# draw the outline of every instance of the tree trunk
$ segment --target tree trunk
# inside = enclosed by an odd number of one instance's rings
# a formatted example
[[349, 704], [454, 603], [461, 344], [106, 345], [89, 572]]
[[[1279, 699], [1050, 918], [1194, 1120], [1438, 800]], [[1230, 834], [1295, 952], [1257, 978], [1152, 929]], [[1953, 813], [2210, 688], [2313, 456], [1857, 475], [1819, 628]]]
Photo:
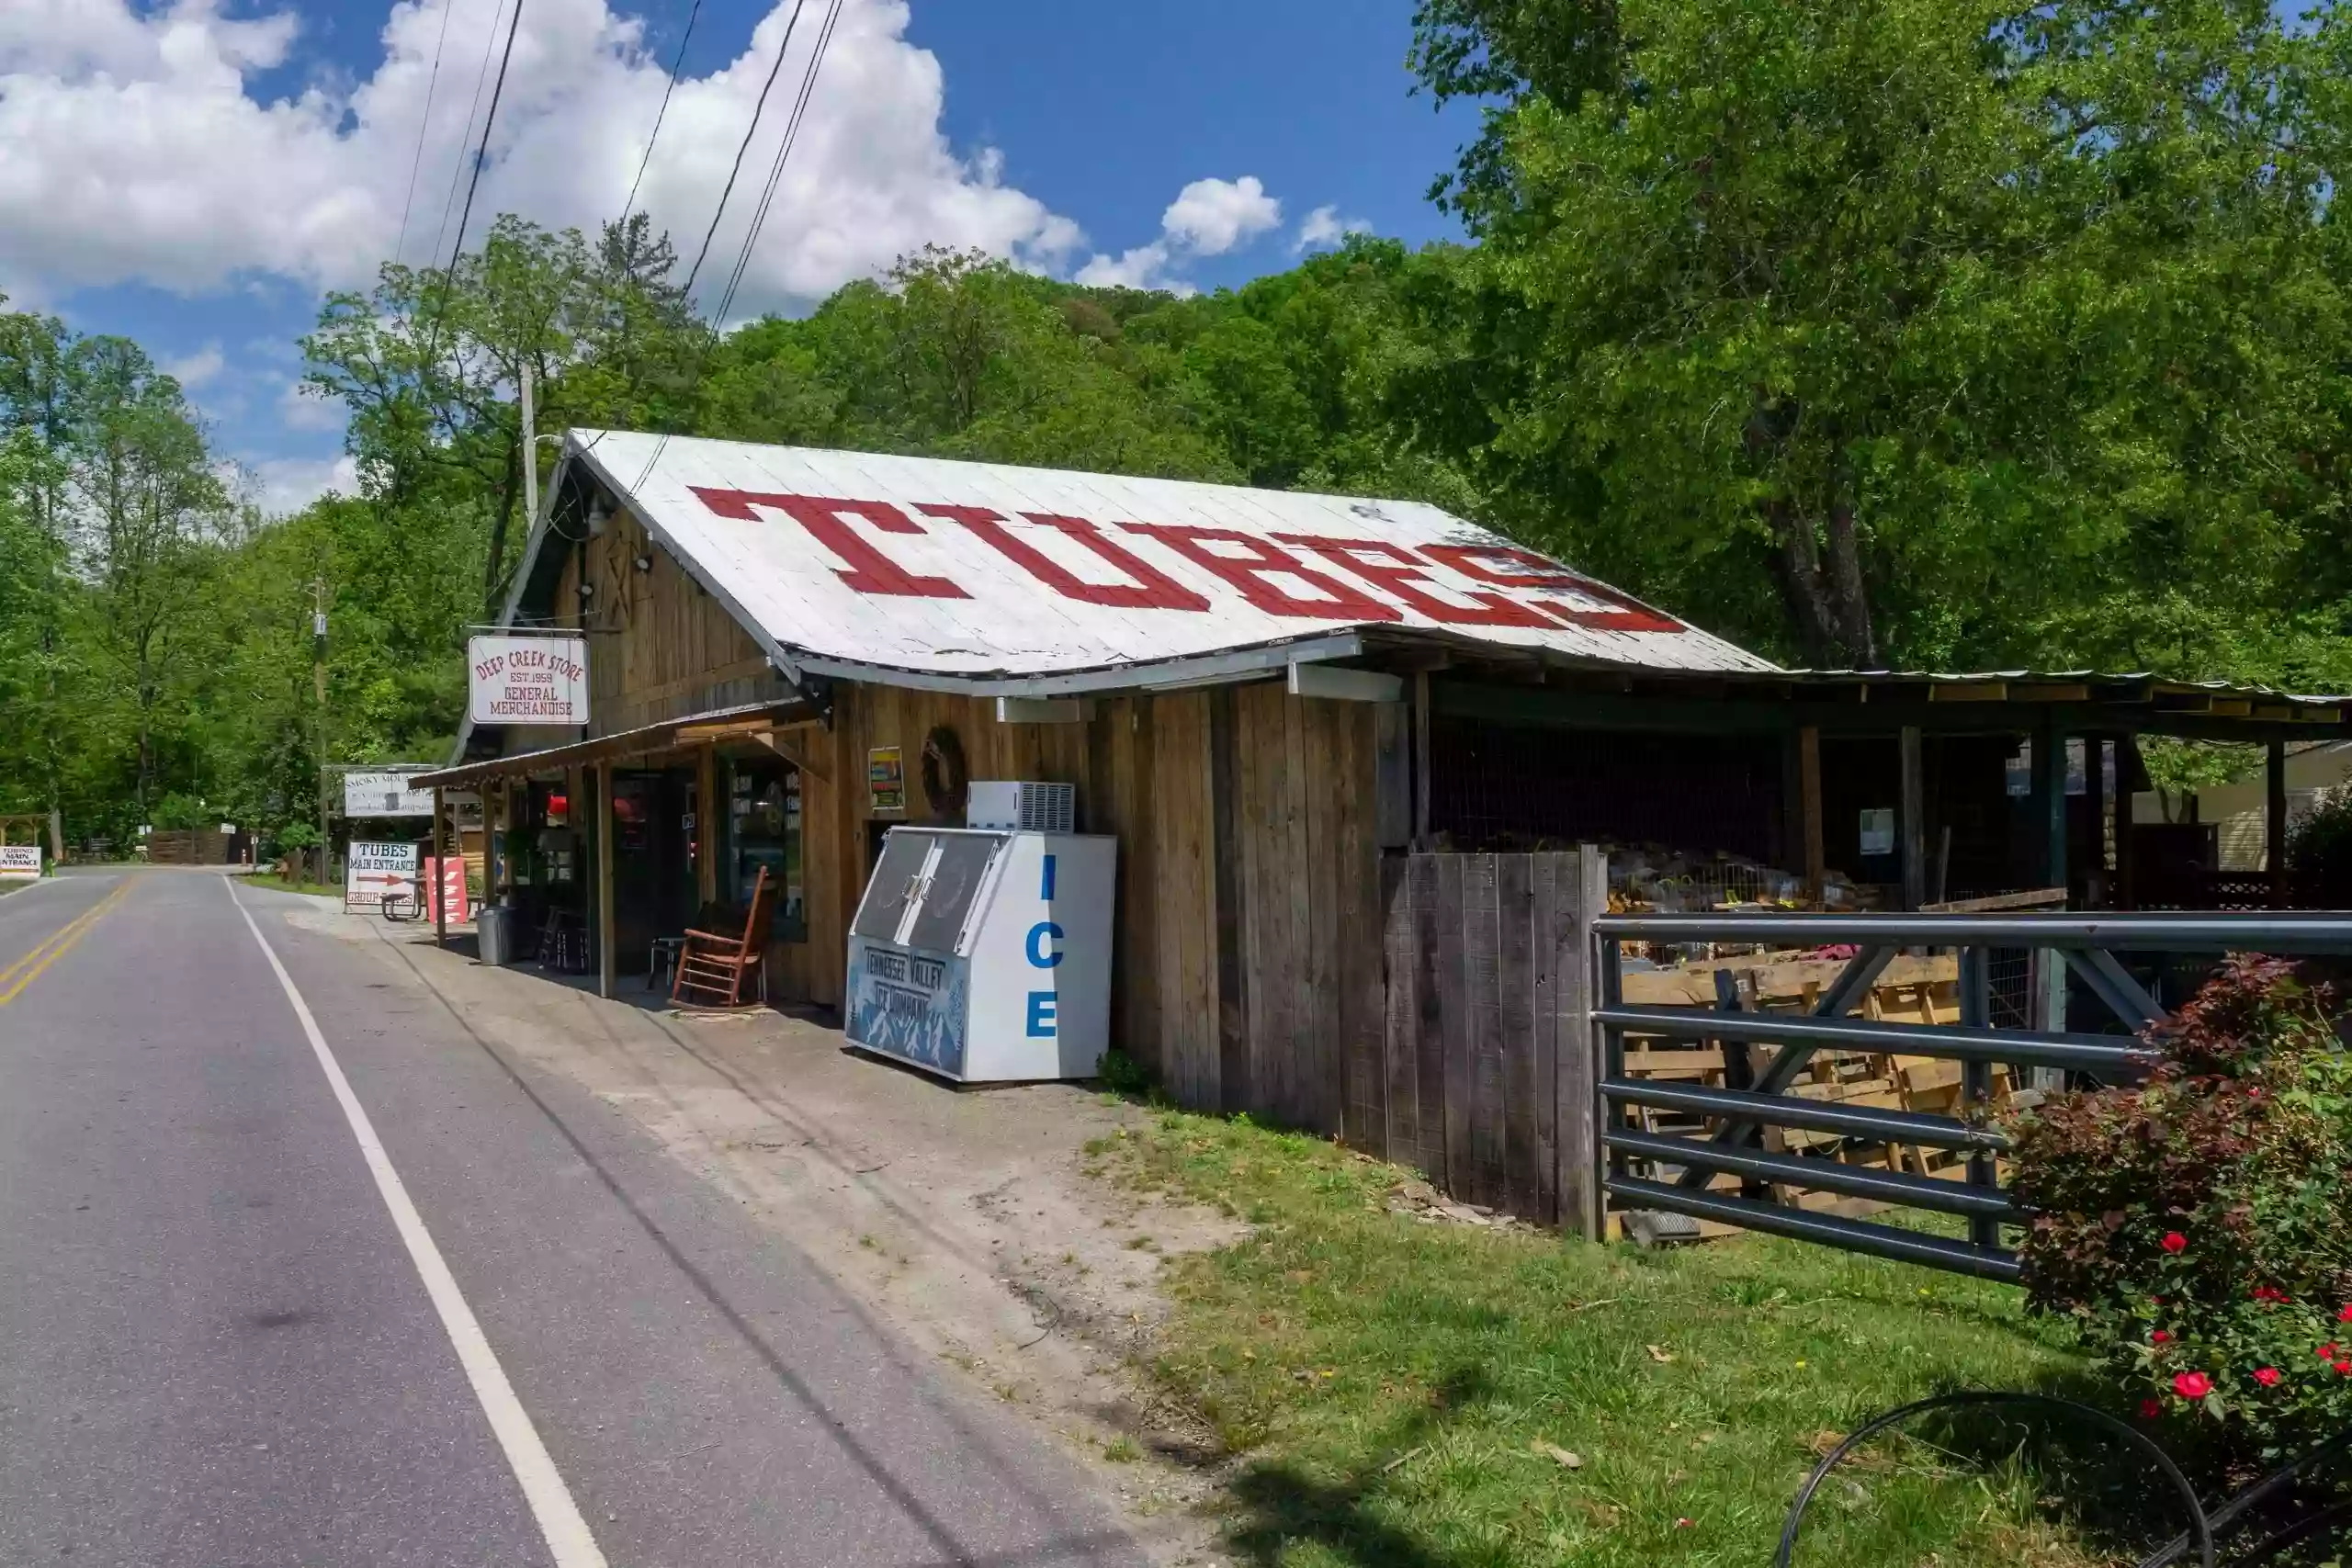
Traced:
[[1841, 502], [1832, 506], [1827, 526], [1832, 588], [1837, 608], [1840, 641], [1857, 668], [1874, 668], [1879, 660], [1861, 565], [1853, 510], [1850, 502]]
[[1763, 503], [1767, 520], [1781, 547], [1777, 561], [1785, 599], [1813, 663], [1834, 662], [1830, 655], [1838, 642], [1836, 620], [1822, 581], [1812, 528], [1785, 499], [1776, 499]]

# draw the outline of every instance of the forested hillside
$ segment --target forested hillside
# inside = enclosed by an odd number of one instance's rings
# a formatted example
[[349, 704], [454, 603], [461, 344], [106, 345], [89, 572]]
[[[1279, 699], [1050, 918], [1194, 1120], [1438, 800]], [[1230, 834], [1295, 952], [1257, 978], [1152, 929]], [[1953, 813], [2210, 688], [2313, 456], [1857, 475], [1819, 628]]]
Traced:
[[1468, 242], [1415, 251], [1367, 237], [1233, 291], [1193, 298], [1087, 288], [935, 250], [836, 293], [809, 314], [714, 332], [683, 295], [673, 250], [640, 219], [592, 238], [506, 217], [452, 273], [387, 266], [368, 294], [330, 297], [305, 347], [313, 389], [347, 405], [360, 492], [265, 519], [216, 462], [185, 396], [135, 345], [0, 311], [0, 810], [62, 808], [76, 839], [189, 816], [270, 825], [304, 816], [315, 782], [310, 612], [322, 595], [332, 624], [330, 753], [337, 761], [438, 756], [459, 717], [463, 628], [498, 604], [523, 546], [518, 379], [535, 374], [540, 431], [611, 426], [1421, 498], [1490, 523], [1778, 659], [1816, 665], [2110, 667], [2351, 689], [2352, 255], [2331, 197], [2352, 153], [2352, 39], [2332, 7], [2290, 25], [2261, 0], [2143, 6], [1913, 0], [1424, 0], [1415, 63], [1429, 91], [1487, 104], [1486, 132], [1433, 195], [1460, 216]]

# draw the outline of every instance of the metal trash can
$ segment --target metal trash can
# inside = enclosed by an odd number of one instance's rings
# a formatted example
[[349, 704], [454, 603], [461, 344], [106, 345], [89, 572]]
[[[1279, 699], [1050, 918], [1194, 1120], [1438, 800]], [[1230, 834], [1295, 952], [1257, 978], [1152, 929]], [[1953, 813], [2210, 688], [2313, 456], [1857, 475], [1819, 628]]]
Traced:
[[489, 905], [476, 910], [477, 934], [481, 962], [488, 965], [505, 966], [514, 962], [513, 942], [515, 911], [507, 907]]

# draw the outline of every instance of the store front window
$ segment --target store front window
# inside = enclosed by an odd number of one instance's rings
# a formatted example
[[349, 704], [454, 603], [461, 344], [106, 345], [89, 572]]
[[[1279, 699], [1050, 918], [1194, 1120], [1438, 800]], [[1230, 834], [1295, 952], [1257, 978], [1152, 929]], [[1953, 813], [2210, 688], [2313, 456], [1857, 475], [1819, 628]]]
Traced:
[[726, 762], [727, 840], [722, 864], [722, 892], [732, 905], [747, 906], [760, 869], [764, 867], [777, 890], [772, 931], [780, 941], [806, 941], [801, 779], [797, 769], [778, 760], [731, 759]]

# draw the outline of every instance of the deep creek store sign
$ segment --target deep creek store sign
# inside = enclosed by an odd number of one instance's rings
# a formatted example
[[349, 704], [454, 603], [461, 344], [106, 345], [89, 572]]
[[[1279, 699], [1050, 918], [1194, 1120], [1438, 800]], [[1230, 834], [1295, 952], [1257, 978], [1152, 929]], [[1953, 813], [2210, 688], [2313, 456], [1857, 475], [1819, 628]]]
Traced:
[[470, 715], [474, 723], [491, 725], [581, 726], [589, 723], [590, 710], [586, 642], [581, 637], [484, 635], [469, 639]]

